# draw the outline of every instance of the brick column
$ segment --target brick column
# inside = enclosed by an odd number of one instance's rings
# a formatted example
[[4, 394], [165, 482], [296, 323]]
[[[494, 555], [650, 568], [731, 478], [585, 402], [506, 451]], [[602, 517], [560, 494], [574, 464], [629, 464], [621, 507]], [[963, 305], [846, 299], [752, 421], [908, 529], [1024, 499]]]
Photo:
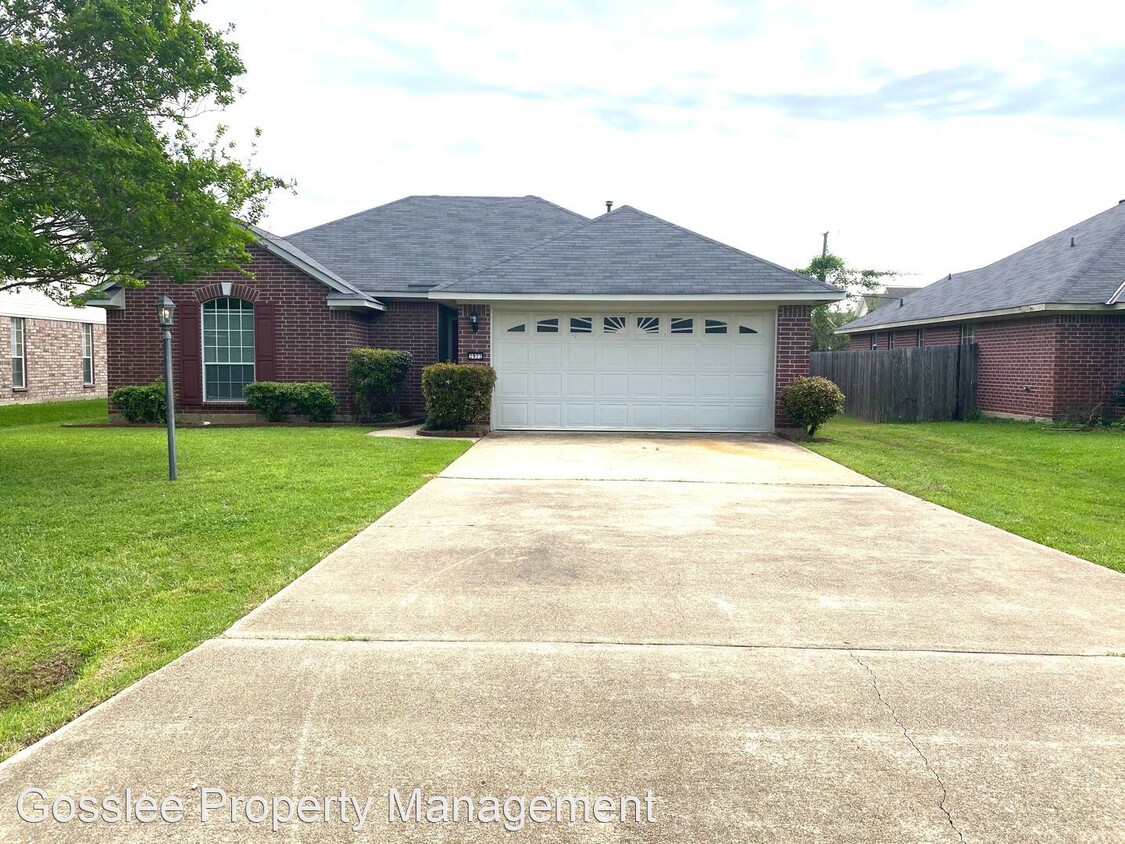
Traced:
[[809, 375], [811, 336], [811, 305], [783, 305], [778, 307], [776, 333], [775, 427], [791, 427], [794, 423], [781, 411], [779, 396], [781, 389], [792, 380]]

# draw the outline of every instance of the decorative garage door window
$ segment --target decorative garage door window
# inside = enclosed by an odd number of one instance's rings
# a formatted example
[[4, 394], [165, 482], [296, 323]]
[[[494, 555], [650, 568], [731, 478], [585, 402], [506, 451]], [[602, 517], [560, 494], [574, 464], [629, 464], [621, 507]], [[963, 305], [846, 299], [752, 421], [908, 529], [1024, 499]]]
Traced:
[[660, 318], [655, 316], [642, 316], [637, 318], [636, 323], [639, 332], [643, 334], [658, 334], [660, 330]]
[[245, 401], [245, 386], [255, 380], [254, 310], [251, 302], [225, 296], [203, 303], [202, 316], [204, 383], [204, 401]]
[[705, 319], [705, 334], [727, 334], [727, 324], [725, 321], [716, 319]]
[[694, 327], [694, 319], [689, 317], [673, 317], [670, 322], [670, 330], [672, 334], [689, 334], [693, 333]]
[[625, 331], [627, 323], [625, 316], [605, 316], [602, 320], [603, 329], [604, 333], [617, 333]]
[[593, 330], [593, 317], [570, 317], [570, 332], [573, 334], [590, 334]]
[[559, 329], [559, 318], [548, 318], [539, 320], [536, 325], [536, 331], [539, 333], [558, 333]]

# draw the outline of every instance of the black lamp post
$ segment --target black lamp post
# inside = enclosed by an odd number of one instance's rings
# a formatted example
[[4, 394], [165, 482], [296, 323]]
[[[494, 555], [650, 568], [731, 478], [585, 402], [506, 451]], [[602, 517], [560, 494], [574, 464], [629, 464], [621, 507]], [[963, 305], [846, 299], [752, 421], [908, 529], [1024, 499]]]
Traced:
[[177, 465], [174, 412], [174, 389], [172, 371], [171, 342], [172, 338], [171, 332], [175, 307], [174, 302], [164, 294], [156, 299], [158, 323], [162, 330], [164, 355], [166, 397], [166, 421], [168, 445], [169, 480], [177, 480]]

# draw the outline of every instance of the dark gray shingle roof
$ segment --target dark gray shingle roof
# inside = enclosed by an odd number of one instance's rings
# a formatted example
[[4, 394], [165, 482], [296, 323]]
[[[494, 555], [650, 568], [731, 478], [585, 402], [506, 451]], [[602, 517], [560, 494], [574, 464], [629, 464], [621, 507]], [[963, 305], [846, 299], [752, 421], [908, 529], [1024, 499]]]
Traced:
[[441, 293], [475, 294], [508, 293], [577, 295], [592, 294], [636, 295], [749, 294], [827, 294], [825, 300], [837, 298], [839, 291], [835, 288], [625, 205], [615, 210], [440, 288]]
[[585, 222], [587, 218], [534, 196], [516, 197], [477, 197], [411, 196], [291, 235], [286, 239], [358, 288], [370, 293], [425, 293], [427, 289], [465, 276], [500, 259]]
[[953, 275], [907, 295], [900, 308], [892, 303], [846, 325], [841, 334], [907, 322], [914, 323], [968, 314], [1036, 305], [1105, 305], [1125, 281], [1125, 203], [1119, 205], [983, 268]]
[[362, 298], [371, 299], [371, 298], [334, 272], [285, 239], [259, 227], [251, 225], [250, 229], [258, 238], [262, 245], [291, 265], [313, 276], [339, 293], [353, 294]]

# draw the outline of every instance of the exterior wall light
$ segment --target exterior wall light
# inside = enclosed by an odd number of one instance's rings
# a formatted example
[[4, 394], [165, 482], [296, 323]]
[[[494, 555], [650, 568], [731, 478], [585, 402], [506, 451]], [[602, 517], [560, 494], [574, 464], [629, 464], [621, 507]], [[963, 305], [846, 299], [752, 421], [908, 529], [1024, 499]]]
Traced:
[[471, 331], [476, 334], [479, 330], [479, 317], [475, 307], [471, 309], [469, 316], [469, 320]]

